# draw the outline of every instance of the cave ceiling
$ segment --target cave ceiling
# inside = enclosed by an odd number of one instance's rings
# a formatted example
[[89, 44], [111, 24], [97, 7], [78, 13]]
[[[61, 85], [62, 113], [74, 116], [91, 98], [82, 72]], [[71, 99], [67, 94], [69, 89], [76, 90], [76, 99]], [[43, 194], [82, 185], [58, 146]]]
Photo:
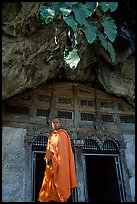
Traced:
[[[2, 99], [5, 100], [15, 95], [23, 92], [29, 89], [33, 89], [52, 81], [64, 81], [79, 82], [91, 87], [93, 87], [113, 95], [124, 98], [129, 103], [133, 106], [135, 105], [135, 25], [135, 1], [129, 1], [125, 2], [119, 2], [118, 9], [114, 12], [112, 16], [115, 20], [117, 25], [117, 36], [114, 45], [116, 53], [116, 60], [113, 65], [108, 55], [101, 46], [96, 50], [93, 45], [86, 46], [82, 45], [79, 47], [81, 54], [81, 59], [77, 67], [74, 71], [70, 69], [63, 59], [63, 55], [64, 47], [68, 39], [65, 31], [61, 28], [55, 30], [53, 23], [46, 26], [41, 24], [38, 13], [41, 2], [3, 2], [2, 5]], [[55, 31], [58, 39], [58, 44], [55, 43]]]

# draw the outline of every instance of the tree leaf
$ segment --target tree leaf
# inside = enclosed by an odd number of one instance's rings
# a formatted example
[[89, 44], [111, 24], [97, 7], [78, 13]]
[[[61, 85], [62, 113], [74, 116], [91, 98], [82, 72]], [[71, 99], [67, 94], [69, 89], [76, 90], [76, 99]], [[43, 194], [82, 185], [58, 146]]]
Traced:
[[82, 6], [81, 6], [85, 13], [85, 16], [86, 18], [92, 15], [92, 11], [88, 9], [89, 8], [85, 5], [87, 4], [82, 4]]
[[88, 42], [91, 44], [93, 43], [96, 38], [97, 33], [95, 32], [97, 32], [97, 28], [95, 23], [86, 21], [85, 25], [84, 23], [85, 28], [83, 29], [83, 33], [84, 32]]
[[80, 3], [78, 2], [65, 2], [66, 6], [69, 6], [70, 7], [74, 5]]
[[40, 8], [40, 13], [41, 19], [45, 22], [43, 23], [47, 24], [51, 22], [53, 18], [55, 13], [53, 9], [49, 7], [45, 6], [44, 6]]
[[108, 51], [110, 54], [112, 61], [113, 63], [115, 60], [115, 51], [112, 44], [109, 42], [108, 43]]
[[[86, 6], [86, 4], [79, 3], [78, 5], [79, 6], [79, 9], [83, 10], [84, 12], [83, 13], [85, 13], [85, 18], [89, 17], [90, 16], [92, 15], [92, 13], [91, 10]], [[84, 14], [83, 14], [84, 15]], [[85, 22], [85, 21], [84, 21]]]
[[69, 51], [69, 50], [67, 47], [64, 52], [64, 59], [71, 69], [74, 69], [72, 70], [76, 69], [77, 66], [80, 60], [80, 59], [77, 48], [73, 48], [73, 50]]
[[108, 48], [108, 42], [104, 36], [100, 31], [98, 34], [99, 40], [100, 40], [103, 47], [107, 50]]
[[108, 3], [110, 2], [99, 2], [99, 5], [102, 11], [105, 12], [108, 10]]
[[118, 2], [109, 2], [109, 7], [111, 11], [112, 12], [116, 10], [118, 6]]
[[69, 11], [69, 8], [71, 11], [71, 7], [79, 2], [52, 2], [52, 8], [54, 9], [56, 14], [60, 14], [60, 11], [65, 15], [67, 16], [68, 15], [72, 12]]
[[84, 25], [86, 20], [84, 19], [86, 18], [85, 11], [84, 12], [83, 8], [80, 4], [78, 5], [74, 5], [72, 8], [73, 13], [74, 11], [74, 15], [76, 20], [80, 25], [80, 26]]
[[71, 13], [70, 15], [66, 17], [67, 16], [63, 16], [64, 21], [72, 28], [74, 32], [76, 32], [77, 24], [77, 23], [74, 18], [73, 14]]
[[94, 11], [95, 11], [97, 2], [86, 2], [85, 6], [91, 11], [91, 16]]
[[115, 51], [111, 43], [107, 41], [107, 40], [102, 33], [99, 32], [98, 35], [102, 45], [105, 49], [107, 51], [108, 51], [112, 60], [113, 63], [115, 60]]
[[99, 5], [102, 10], [102, 11], [106, 12], [109, 8], [111, 11], [112, 12], [116, 10], [118, 6], [118, 2], [100, 2]]
[[115, 40], [117, 32], [117, 29], [114, 19], [110, 18], [112, 17], [108, 17], [104, 19], [103, 18], [102, 24], [104, 27], [104, 32], [108, 37], [111, 42], [113, 42]]
[[64, 8], [60, 8], [60, 10], [64, 16], [66, 16], [70, 15], [70, 14], [72, 10], [70, 9]]
[[60, 14], [60, 8], [61, 8], [65, 7], [65, 3], [64, 5], [65, 2], [52, 2], [52, 8], [54, 9], [56, 14]]

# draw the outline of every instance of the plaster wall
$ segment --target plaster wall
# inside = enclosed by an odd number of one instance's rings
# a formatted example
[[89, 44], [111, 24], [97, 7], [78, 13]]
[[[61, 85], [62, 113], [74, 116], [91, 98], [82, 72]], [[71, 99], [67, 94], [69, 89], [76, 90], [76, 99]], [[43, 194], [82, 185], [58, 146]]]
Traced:
[[125, 155], [126, 155], [127, 171], [129, 179], [129, 182], [131, 194], [131, 198], [134, 203], [135, 199], [135, 137], [132, 135], [126, 135], [125, 133], [124, 138], [124, 140], [126, 144]]
[[20, 128], [3, 127], [2, 134], [2, 202], [24, 202], [25, 198], [26, 179], [26, 175], [25, 168], [26, 164], [25, 151], [24, 138], [26, 134], [26, 129]]

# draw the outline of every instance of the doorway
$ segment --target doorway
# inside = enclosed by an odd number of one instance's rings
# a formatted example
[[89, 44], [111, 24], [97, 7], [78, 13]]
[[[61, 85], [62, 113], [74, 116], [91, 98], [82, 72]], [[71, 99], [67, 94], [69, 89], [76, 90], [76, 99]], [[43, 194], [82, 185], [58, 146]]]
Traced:
[[[45, 163], [44, 159], [45, 153], [45, 151], [33, 151], [33, 180], [32, 178], [33, 182], [33, 202], [39, 202], [38, 199], [39, 193], [43, 180], [43, 178], [46, 166]], [[76, 189], [74, 189], [73, 188], [72, 193], [67, 202], [72, 202], [76, 200]]]
[[[46, 164], [44, 159], [46, 147], [48, 140], [48, 136], [44, 135], [41, 135], [34, 137], [32, 144], [32, 174], [33, 192], [33, 202], [38, 202], [38, 198], [40, 189], [43, 181], [44, 173], [46, 168]], [[77, 201], [77, 193], [76, 189], [72, 189], [71, 195], [68, 200], [67, 202], [73, 202]]]
[[33, 200], [34, 202], [38, 202], [38, 198], [40, 189], [42, 184], [45, 168], [46, 168], [44, 159], [45, 153], [44, 151], [33, 151]]
[[88, 193], [88, 201], [91, 202], [123, 202], [122, 190], [120, 185], [121, 181], [119, 173], [120, 171], [119, 166], [117, 166], [118, 161], [118, 157], [117, 155], [97, 154], [85, 154], [86, 166], [87, 183]]

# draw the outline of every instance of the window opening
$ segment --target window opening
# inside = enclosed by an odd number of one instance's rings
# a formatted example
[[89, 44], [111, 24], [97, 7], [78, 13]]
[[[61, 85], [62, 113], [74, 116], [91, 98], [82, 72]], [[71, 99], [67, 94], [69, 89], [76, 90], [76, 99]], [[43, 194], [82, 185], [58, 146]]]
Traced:
[[36, 137], [35, 137], [33, 141], [32, 147], [32, 151], [45, 151], [46, 150], [47, 140], [48, 142], [48, 137], [46, 136], [41, 135]]
[[38, 96], [38, 100], [41, 101], [46, 102], [50, 102], [50, 99], [51, 97], [47, 95], [43, 95], [39, 94]]
[[90, 100], [80, 100], [81, 104], [81, 106], [94, 106], [94, 102]]
[[61, 98], [60, 96], [59, 101], [59, 103], [64, 104], [72, 104], [72, 100], [69, 98]]
[[81, 120], [92, 121], [94, 121], [94, 114], [86, 113], [81, 113]]
[[41, 109], [37, 109], [36, 112], [36, 116], [40, 116], [47, 117], [49, 116], [49, 110]]
[[135, 123], [135, 116], [133, 115], [121, 115], [119, 116], [120, 118], [121, 123]]
[[26, 96], [22, 96], [21, 99], [27, 101], [33, 100], [32, 99], [31, 95], [24, 95]]
[[100, 105], [101, 105], [102, 108], [112, 108], [113, 107], [113, 103], [112, 102], [108, 102], [102, 101]]
[[104, 122], [114, 122], [113, 115], [102, 114], [101, 117]]
[[58, 117], [61, 118], [68, 119], [72, 119], [72, 112], [62, 111], [58, 111]]
[[84, 143], [83, 153], [92, 153], [97, 151], [98, 153], [100, 150], [100, 148], [97, 142], [93, 139], [86, 139]]
[[79, 92], [82, 93], [89, 94], [89, 92], [85, 90], [81, 89], [79, 89]]
[[29, 107], [17, 106], [9, 105], [5, 105], [4, 108], [4, 112], [16, 114], [20, 114], [27, 115], [29, 114]]
[[105, 151], [109, 152], [118, 153], [118, 151], [119, 153], [118, 148], [114, 141], [113, 141], [109, 139], [110, 140], [106, 140], [104, 141], [102, 151], [107, 152]]

